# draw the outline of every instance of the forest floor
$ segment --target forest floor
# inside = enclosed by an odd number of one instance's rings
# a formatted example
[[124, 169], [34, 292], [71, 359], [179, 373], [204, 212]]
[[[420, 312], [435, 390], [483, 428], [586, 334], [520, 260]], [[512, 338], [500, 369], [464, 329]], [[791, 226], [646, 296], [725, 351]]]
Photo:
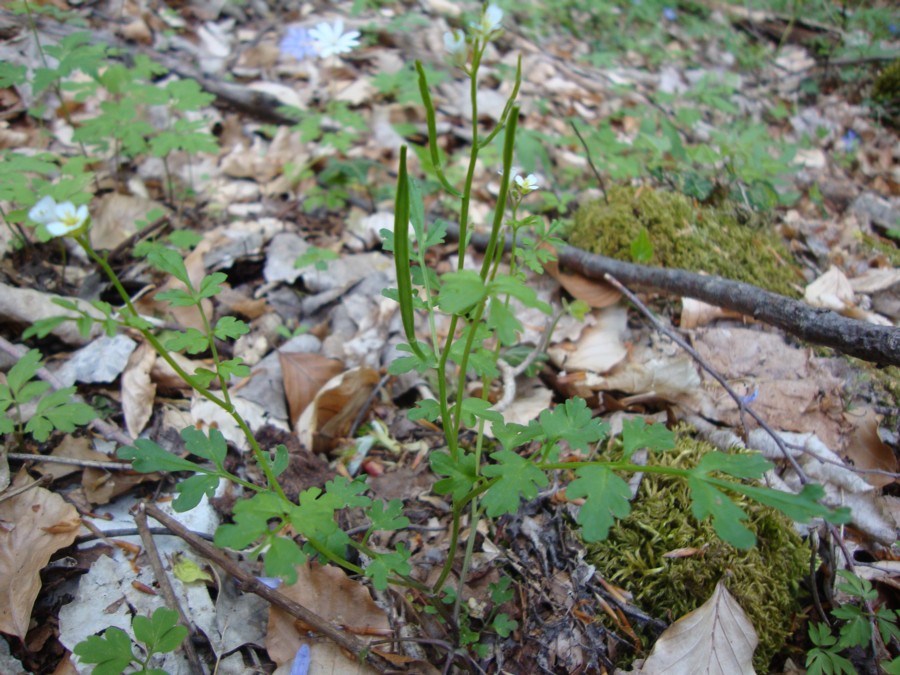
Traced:
[[[0, 11], [0, 370], [0, 429], [5, 435], [0, 477], [0, 673], [92, 673], [88, 660], [108, 647], [103, 673], [121, 672], [148, 634], [158, 639], [154, 666], [171, 673], [507, 672], [511, 673], [698, 672], [718, 660], [726, 672], [898, 672], [900, 473], [900, 12], [888, 2], [656, 0], [500, 2], [502, 29], [490, 33], [479, 67], [476, 120], [468, 77], [445, 50], [447, 31], [477, 32], [482, 6], [445, 0], [324, 2], [16, 2]], [[599, 537], [587, 537], [590, 496], [574, 490], [576, 470], [553, 470], [511, 494], [519, 508], [476, 521], [455, 506], [464, 469], [433, 472], [448, 437], [416, 404], [439, 396], [435, 373], [389, 371], [407, 337], [397, 302], [382, 292], [400, 284], [382, 231], [393, 229], [400, 149], [405, 144], [430, 234], [453, 222], [423, 258], [439, 274], [479, 269], [502, 186], [503, 128], [471, 167], [470, 247], [459, 252], [460, 202], [437, 179], [435, 158], [452, 188], [465, 184], [472, 143], [504, 123], [521, 66], [513, 191], [502, 222], [522, 222], [531, 302], [507, 312], [514, 338], [478, 352], [465, 394], [494, 405], [471, 414], [459, 440], [500, 476], [502, 430], [586, 408], [607, 441], [562, 436], [560, 461], [624, 458], [690, 473], [708, 454], [750, 447], [773, 463], [765, 484], [792, 494], [819, 483], [828, 509], [851, 508], [848, 523], [798, 523], [741, 497], [698, 513], [697, 485], [653, 474], [623, 475], [631, 492]], [[346, 565], [330, 565], [301, 523], [282, 528], [320, 558], [296, 567], [298, 581], [267, 594], [258, 578], [281, 551], [275, 543], [257, 560], [245, 545], [197, 550], [239, 514], [251, 488], [268, 478], [229, 405], [264, 452], [288, 449], [279, 484], [288, 500], [343, 494], [326, 519], [355, 545]], [[90, 211], [90, 231], [55, 239], [36, 206], [46, 197]], [[340, 20], [360, 45], [317, 56], [309, 31]], [[116, 452], [145, 442], [171, 455], [143, 472]], [[229, 403], [217, 407], [180, 377], [198, 367], [223, 374], [205, 389]], [[170, 625], [154, 610], [178, 607], [192, 647], [175, 650]], [[438, 153], [432, 154], [419, 81], [425, 75], [434, 103]], [[443, 339], [454, 330], [446, 313], [431, 326], [420, 311], [415, 332]], [[190, 306], [179, 306], [180, 278], [210, 292]], [[443, 609], [425, 598], [449, 558]], [[495, 364], [517, 364], [536, 349], [540, 357], [515, 377], [500, 377]], [[196, 461], [210, 468], [212, 483], [184, 483]], [[196, 498], [196, 509], [172, 509], [176, 488]], [[128, 308], [151, 323], [114, 330]], [[745, 516], [756, 546], [733, 547], [742, 530]], [[362, 481], [359, 494], [334, 488], [340, 477]], [[406, 588], [378, 583], [390, 575], [411, 580]], [[272, 592], [304, 607], [272, 605]], [[223, 471], [248, 483], [218, 485]]]

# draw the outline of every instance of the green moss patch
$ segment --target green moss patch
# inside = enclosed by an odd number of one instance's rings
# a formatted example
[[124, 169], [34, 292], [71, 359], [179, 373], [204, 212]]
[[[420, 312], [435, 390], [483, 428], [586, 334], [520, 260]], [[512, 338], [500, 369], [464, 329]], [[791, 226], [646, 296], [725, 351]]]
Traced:
[[599, 200], [582, 205], [576, 213], [569, 240], [572, 245], [592, 252], [621, 260], [632, 261], [631, 246], [643, 230], [647, 232], [653, 248], [653, 258], [649, 264], [712, 274], [753, 284], [787, 296], [798, 297], [801, 278], [793, 265], [791, 254], [763, 217], [758, 214], [744, 212], [734, 204], [726, 203], [715, 208], [696, 205], [685, 196], [644, 187], [619, 186], [611, 188], [608, 193], [609, 203]]
[[[614, 524], [606, 541], [589, 545], [587, 558], [605, 578], [631, 592], [638, 607], [656, 617], [677, 619], [700, 606], [711, 596], [718, 581], [724, 578], [729, 592], [735, 597], [756, 629], [760, 642], [753, 659], [757, 672], [768, 672], [771, 659], [783, 646], [793, 627], [793, 620], [800, 607], [800, 581], [808, 571], [809, 552], [787, 518], [771, 508], [763, 507], [742, 497], [735, 500], [749, 516], [748, 526], [758, 537], [758, 545], [749, 551], [739, 551], [716, 537], [711, 521], [697, 522], [691, 514], [690, 492], [685, 480], [645, 473], [630, 515]], [[714, 447], [680, 432], [675, 450], [653, 455], [652, 463], [683, 468], [692, 467]], [[703, 554], [679, 558], [664, 558], [668, 552], [688, 548], [703, 549]]]

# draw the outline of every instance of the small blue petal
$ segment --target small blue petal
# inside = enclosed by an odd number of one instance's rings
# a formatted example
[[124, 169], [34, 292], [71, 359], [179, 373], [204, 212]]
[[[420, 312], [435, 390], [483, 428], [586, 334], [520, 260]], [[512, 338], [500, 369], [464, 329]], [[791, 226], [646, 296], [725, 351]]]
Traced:
[[897, 34], [900, 29], [900, 28], [898, 28], [897, 24], [892, 23], [888, 25], [888, 30], [893, 34]]
[[311, 661], [310, 649], [308, 645], [304, 643], [299, 648], [291, 667], [290, 675], [308, 675]]
[[308, 57], [315, 57], [317, 53], [314, 47], [314, 42], [306, 28], [298, 26], [289, 26], [279, 45], [280, 50], [285, 54], [292, 56], [298, 60], [302, 60]]
[[278, 578], [260, 577], [256, 577], [257, 580], [264, 585], [272, 589], [278, 589], [282, 583], [282, 579]]
[[857, 133], [850, 128], [841, 139], [844, 147], [845, 152], [852, 152], [856, 147], [859, 141], [859, 137]]
[[677, 13], [675, 9], [669, 7], [665, 7], [662, 12], [665, 19], [673, 22], [677, 20]]
[[759, 389], [755, 388], [753, 392], [746, 396], [740, 397], [741, 405], [747, 405], [755, 401], [758, 397], [759, 393]]

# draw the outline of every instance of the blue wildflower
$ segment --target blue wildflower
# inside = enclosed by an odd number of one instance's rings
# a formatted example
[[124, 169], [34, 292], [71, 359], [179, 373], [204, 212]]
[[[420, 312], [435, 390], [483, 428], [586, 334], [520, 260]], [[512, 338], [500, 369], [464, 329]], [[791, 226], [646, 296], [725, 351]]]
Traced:
[[304, 27], [295, 25], [288, 27], [286, 32], [279, 43], [279, 47], [282, 52], [299, 60], [303, 60], [308, 57], [313, 57], [317, 56], [317, 51], [314, 44], [314, 41], [308, 30]]
[[310, 649], [308, 645], [304, 643], [299, 648], [291, 665], [290, 675], [308, 675], [311, 662], [311, 658]]
[[677, 14], [676, 10], [670, 7], [664, 7], [662, 13], [664, 18], [669, 21], [673, 22], [677, 20]]
[[843, 147], [845, 152], [853, 152], [856, 148], [859, 142], [859, 137], [857, 133], [850, 128], [842, 138]]
[[890, 33], [895, 34], [897, 34], [900, 29], [900, 28], [898, 28], [897, 24], [892, 23], [888, 25], [888, 29]]

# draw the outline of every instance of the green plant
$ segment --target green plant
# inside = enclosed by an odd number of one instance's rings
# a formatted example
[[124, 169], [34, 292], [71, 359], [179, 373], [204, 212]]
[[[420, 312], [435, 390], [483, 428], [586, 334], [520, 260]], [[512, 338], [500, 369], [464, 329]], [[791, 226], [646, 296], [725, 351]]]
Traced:
[[[405, 146], [400, 153], [393, 231], [385, 233], [385, 248], [394, 252], [398, 288], [386, 293], [398, 301], [407, 343], [399, 348], [407, 354], [389, 366], [395, 375], [413, 369], [433, 375], [439, 398], [420, 401], [409, 417], [442, 422], [447, 448], [430, 454], [430, 467], [440, 478], [434, 489], [451, 502], [451, 551], [435, 583], [427, 585], [411, 577], [410, 551], [402, 543], [385, 550], [372, 544], [374, 532], [400, 530], [408, 525], [400, 500], [385, 502], [368, 496], [366, 483], [339, 478], [301, 493], [296, 501], [289, 500], [277, 479], [289, 462], [285, 446], [264, 452], [230, 397], [229, 380], [249, 374], [239, 359], [223, 360], [218, 344], [249, 332], [247, 323], [226, 315], [213, 324], [204, 310], [204, 301], [217, 295], [228, 277], [222, 272], [192, 280], [181, 254], [163, 242], [148, 242], [141, 249], [149, 267], [175, 280], [155, 300], [197, 310], [201, 326], [159, 337], [153, 324], [140, 315], [106, 258], [92, 248], [87, 212], [68, 203], [35, 210], [32, 218], [52, 236], [70, 236], [109, 278], [124, 304], [118, 308], [94, 302], [108, 333], [124, 327], [138, 332], [198, 395], [223, 409], [241, 430], [266, 481], [260, 486], [231, 473], [225, 466], [226, 442], [220, 431], [203, 432], [190, 427], [181, 432], [188, 454], [178, 457], [147, 438], [117, 452], [140, 472], [166, 471], [191, 475], [177, 484], [176, 510], [188, 510], [213, 493], [222, 478], [240, 486], [251, 496], [235, 504], [233, 522], [221, 525], [215, 533], [215, 544], [264, 558], [265, 575], [295, 580], [297, 566], [314, 557], [369, 579], [378, 590], [392, 585], [413, 590], [454, 631], [460, 643], [481, 652], [482, 631], [489, 629], [502, 636], [515, 628], [508, 616], [498, 612], [479, 617], [462, 612], [461, 600], [480, 520], [517, 512], [523, 499], [534, 499], [554, 472], [570, 480], [567, 495], [583, 501], [576, 519], [588, 541], [604, 539], [613, 523], [630, 512], [630, 490], [620, 474], [638, 472], [669, 475], [688, 482], [694, 518], [712, 521], [716, 534], [738, 548], [752, 548], [756, 536], [742, 523], [748, 515], [729, 495], [737, 494], [774, 507], [800, 521], [819, 516], [841, 523], [849, 516], [846, 510], [834, 512], [819, 504], [823, 488], [808, 484], [799, 495], [782, 493], [754, 484], [771, 465], [759, 456], [709, 452], [692, 468], [632, 464], [632, 454], [642, 446], [661, 453], [672, 446], [672, 433], [661, 425], [646, 425], [642, 419], [626, 425], [622, 435], [623, 456], [613, 461], [593, 458], [596, 447], [609, 433], [608, 425], [595, 418], [583, 399], [570, 399], [526, 425], [508, 424], [487, 397], [502, 373], [514, 368], [500, 358], [518, 348], [522, 326], [516, 311], [519, 304], [550, 314], [551, 309], [527, 282], [525, 270], [540, 271], [548, 256], [539, 243], [556, 241], [557, 224], [548, 228], [534, 216], [519, 216], [523, 201], [538, 188], [537, 177], [512, 174], [519, 110], [515, 103], [521, 79], [521, 61], [516, 69], [515, 85], [497, 126], [487, 133], [481, 130], [477, 108], [478, 71], [488, 44], [500, 34], [502, 11], [489, 5], [466, 34], [456, 30], [445, 39], [452, 63], [468, 77], [472, 95], [472, 143], [461, 190], [445, 173], [437, 142], [436, 115], [425, 70], [417, 63], [418, 86], [426, 111], [429, 145], [420, 151], [436, 185], [458, 202], [459, 236], [465, 244], [471, 234], [470, 209], [475, 171], [482, 152], [499, 142], [502, 172], [497, 203], [492, 215], [489, 243], [480, 270], [464, 269], [465, 246], [460, 246], [454, 271], [441, 275], [426, 266], [426, 251], [444, 241], [446, 222], [426, 223], [422, 186], [407, 173]], [[369, 521], [364, 533], [354, 538], [338, 524], [340, 511], [358, 507]], [[208, 354], [208, 365], [188, 373], [171, 355], [176, 351]], [[464, 516], [470, 533], [462, 554], [459, 588], [451, 589], [446, 583], [458, 559]], [[416, 333], [416, 312], [425, 313], [429, 338], [421, 342]], [[511, 236], [510, 271], [500, 272], [506, 232]], [[31, 333], [43, 336], [64, 318], [36, 323]], [[439, 337], [436, 318], [439, 311], [449, 317], [448, 338]], [[540, 347], [530, 349], [515, 368], [525, 369], [539, 357]], [[481, 394], [466, 396], [468, 378], [481, 379]], [[79, 321], [84, 329], [94, 319], [82, 311]], [[474, 431], [474, 442], [466, 441], [465, 428]], [[506, 587], [496, 589], [496, 598], [506, 597]], [[496, 443], [485, 436], [487, 422]]]
[[[871, 649], [876, 646], [876, 635], [885, 646], [900, 639], [900, 612], [883, 607], [873, 608], [872, 603], [878, 600], [878, 593], [873, 588], [871, 583], [848, 570], [840, 570], [836, 573], [844, 580], [835, 587], [849, 596], [849, 601], [833, 608], [830, 613], [840, 622], [838, 638], [834, 636], [832, 629], [825, 623], [809, 623], [809, 636], [814, 646], [809, 650], [806, 660], [807, 672], [811, 675], [852, 675], [857, 672], [855, 666], [841, 654], [852, 648]], [[885, 673], [895, 675], [900, 672], [900, 657], [887, 661], [878, 663]]]
[[[87, 404], [71, 400], [76, 392], [76, 387], [66, 387], [45, 395], [50, 388], [50, 383], [34, 379], [41, 366], [41, 354], [37, 349], [31, 349], [7, 372], [6, 383], [0, 383], [0, 434], [15, 432], [20, 442], [26, 432], [39, 442], [46, 441], [54, 430], [70, 433], [78, 426], [86, 425], [96, 417], [94, 410]], [[36, 400], [36, 407], [29, 419], [23, 424], [24, 415], [22, 407]]]
[[94, 675], [118, 675], [125, 672], [152, 675], [167, 675], [165, 670], [150, 667], [154, 655], [175, 651], [188, 635], [188, 629], [178, 623], [178, 612], [159, 606], [150, 618], [137, 614], [132, 621], [132, 629], [136, 640], [131, 639], [125, 631], [114, 627], [109, 628], [100, 636], [90, 636], [75, 646], [73, 652], [82, 663], [97, 664], [93, 670]]

